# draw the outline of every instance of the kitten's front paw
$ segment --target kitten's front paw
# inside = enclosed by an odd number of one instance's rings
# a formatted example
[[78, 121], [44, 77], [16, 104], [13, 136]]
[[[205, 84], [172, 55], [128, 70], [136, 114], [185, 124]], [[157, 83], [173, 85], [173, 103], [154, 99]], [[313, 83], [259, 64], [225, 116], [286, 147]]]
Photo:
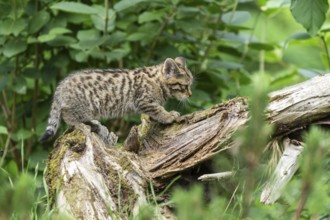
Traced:
[[177, 117], [178, 118], [180, 115], [180, 113], [175, 111], [171, 111], [163, 122], [165, 124], [169, 124], [175, 121]]
[[170, 113], [174, 118], [175, 119], [180, 116], [180, 113], [175, 111], [171, 111]]

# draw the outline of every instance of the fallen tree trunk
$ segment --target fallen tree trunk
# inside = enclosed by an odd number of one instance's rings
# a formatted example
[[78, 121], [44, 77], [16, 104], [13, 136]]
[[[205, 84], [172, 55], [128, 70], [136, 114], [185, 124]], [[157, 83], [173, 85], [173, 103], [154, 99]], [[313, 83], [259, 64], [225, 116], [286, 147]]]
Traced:
[[[147, 116], [143, 116], [141, 125], [133, 127], [123, 146], [111, 147], [106, 147], [97, 135], [89, 131], [87, 127], [81, 131], [75, 130], [64, 135], [56, 141], [55, 148], [49, 158], [46, 178], [50, 195], [55, 206], [61, 211], [71, 213], [75, 218], [90, 219], [126, 219], [130, 216], [136, 216], [138, 208], [147, 202], [146, 190], [150, 185], [157, 188], [161, 188], [169, 183], [169, 177], [193, 167], [236, 145], [233, 135], [236, 131], [244, 126], [248, 120], [248, 106], [245, 98], [236, 98], [227, 102], [216, 105], [208, 110], [197, 112], [181, 117], [174, 123], [170, 125], [163, 125], [150, 121]], [[266, 112], [269, 123], [275, 125], [275, 129], [272, 142], [280, 142], [292, 132], [324, 119], [330, 115], [330, 86], [328, 82], [330, 78], [330, 73], [270, 94], [270, 102]], [[165, 210], [159, 210], [158, 216], [170, 218], [173, 214]], [[270, 203], [275, 202], [268, 199], [264, 201]], [[267, 188], [267, 192], [276, 190]], [[264, 193], [265, 198], [271, 198]]]

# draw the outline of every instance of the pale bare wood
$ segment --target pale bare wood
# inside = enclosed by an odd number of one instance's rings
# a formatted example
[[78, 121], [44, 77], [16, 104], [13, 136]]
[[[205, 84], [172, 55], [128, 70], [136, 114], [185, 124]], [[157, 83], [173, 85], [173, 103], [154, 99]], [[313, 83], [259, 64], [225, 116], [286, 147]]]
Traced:
[[286, 184], [290, 181], [294, 174], [297, 170], [299, 166], [298, 161], [299, 156], [303, 149], [302, 143], [298, 141], [290, 140], [289, 138], [285, 138], [283, 141], [284, 150], [282, 155], [271, 177], [266, 183], [261, 193], [260, 202], [266, 204], [273, 204], [280, 196]]
[[235, 172], [229, 171], [225, 172], [215, 173], [209, 174], [205, 174], [199, 177], [198, 180], [205, 181], [210, 181], [219, 180], [231, 177], [235, 174], [233, 173]]
[[281, 90], [270, 93], [270, 101], [267, 110], [268, 119], [270, 123], [276, 125], [275, 135], [279, 135], [294, 130], [299, 129], [311, 124], [313, 122], [329, 117], [330, 103], [330, 74], [325, 74], [313, 78], [304, 82], [285, 88]]

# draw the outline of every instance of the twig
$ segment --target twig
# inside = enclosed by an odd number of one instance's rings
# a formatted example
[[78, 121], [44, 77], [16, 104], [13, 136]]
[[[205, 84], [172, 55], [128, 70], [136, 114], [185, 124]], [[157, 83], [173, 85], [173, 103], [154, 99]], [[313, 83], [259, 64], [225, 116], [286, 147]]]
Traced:
[[223, 172], [211, 174], [206, 174], [199, 177], [198, 180], [204, 181], [208, 181], [219, 180], [224, 179], [230, 177], [234, 175], [234, 172], [230, 171], [226, 171], [228, 172]]

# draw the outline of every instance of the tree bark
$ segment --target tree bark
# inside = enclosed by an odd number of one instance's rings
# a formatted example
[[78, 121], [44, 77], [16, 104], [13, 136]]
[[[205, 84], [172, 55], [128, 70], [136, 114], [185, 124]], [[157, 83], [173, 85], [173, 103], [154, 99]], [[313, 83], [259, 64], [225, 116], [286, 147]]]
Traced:
[[[99, 138], [87, 128], [66, 133], [56, 141], [54, 150], [49, 157], [46, 178], [52, 203], [61, 211], [69, 213], [74, 217], [80, 219], [126, 219], [130, 216], [137, 217], [139, 207], [147, 203], [146, 191], [149, 186], [161, 188], [169, 183], [170, 177], [177, 173], [180, 173], [210, 159], [221, 152], [232, 149], [238, 144], [232, 136], [239, 129], [243, 128], [248, 120], [248, 107], [246, 98], [239, 97], [223, 103], [218, 104], [209, 109], [180, 117], [175, 123], [168, 125], [163, 125], [149, 120], [147, 116], [143, 115], [141, 124], [133, 127], [123, 146], [119, 145], [112, 147], [106, 146]], [[275, 125], [275, 129], [272, 139], [272, 144], [279, 143], [295, 131], [300, 130], [313, 123], [324, 121], [329, 116], [330, 104], [330, 74], [319, 76], [302, 83], [269, 94], [270, 102], [266, 112], [269, 123]], [[168, 219], [174, 216], [166, 209], [160, 209], [158, 215]]]

